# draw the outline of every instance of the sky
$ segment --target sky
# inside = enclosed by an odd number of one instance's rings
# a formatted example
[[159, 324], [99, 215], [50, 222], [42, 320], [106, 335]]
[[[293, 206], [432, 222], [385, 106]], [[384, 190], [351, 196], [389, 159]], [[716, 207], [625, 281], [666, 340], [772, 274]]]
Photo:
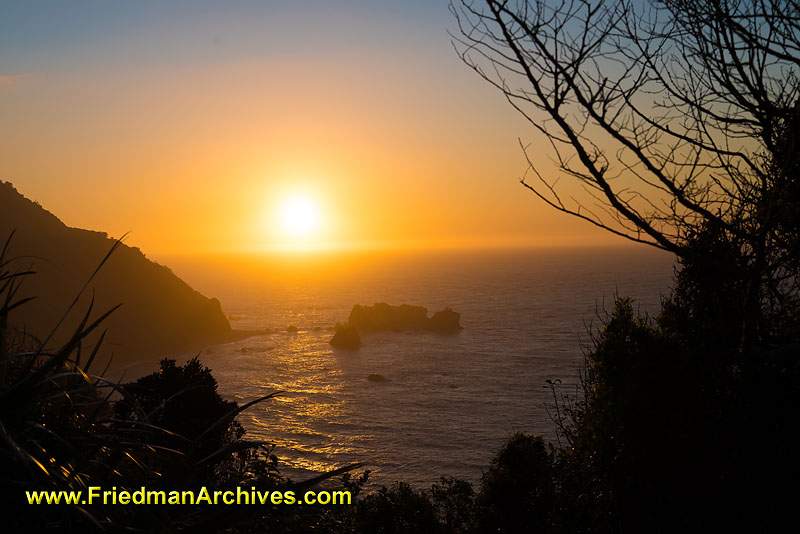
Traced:
[[[518, 183], [528, 166], [518, 141], [544, 147], [546, 141], [491, 87], [459, 60], [448, 33], [457, 31], [445, 0], [157, 2], [0, 1], [0, 180], [11, 181], [22, 194], [39, 202], [69, 225], [128, 236], [125, 242], [153, 254], [176, 253], [256, 252], [270, 250], [436, 248], [621, 243], [617, 239], [546, 206]], [[535, 150], [530, 154], [547, 169], [549, 153]]]

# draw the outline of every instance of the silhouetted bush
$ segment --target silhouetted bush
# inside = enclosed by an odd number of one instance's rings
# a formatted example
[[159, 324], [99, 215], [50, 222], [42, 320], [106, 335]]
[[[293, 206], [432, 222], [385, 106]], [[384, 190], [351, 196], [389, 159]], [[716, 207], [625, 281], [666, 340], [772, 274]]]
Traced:
[[708, 317], [709, 338], [701, 342], [703, 327], [694, 323], [689, 333], [675, 330], [675, 315], [686, 311], [673, 301], [665, 303], [665, 313], [656, 320], [637, 318], [628, 299], [619, 300], [588, 356], [582, 397], [562, 406], [557, 422], [565, 445], [558, 450], [555, 474], [558, 507], [557, 522], [563, 532], [667, 532], [709, 530], [719, 528], [773, 531], [789, 524], [791, 505], [784, 489], [798, 473], [797, 440], [785, 431], [786, 415], [800, 409], [800, 383], [797, 364], [778, 366], [764, 359], [739, 367], [729, 340], [714, 340], [709, 337], [725, 328]]
[[478, 523], [479, 517], [475, 504], [475, 493], [471, 483], [450, 477], [442, 476], [440, 482], [432, 485], [430, 493], [430, 498], [434, 506], [439, 524], [442, 532], [453, 533], [465, 533], [472, 532]]
[[415, 490], [406, 483], [400, 482], [390, 488], [384, 487], [377, 492], [363, 498], [357, 507], [356, 518], [357, 532], [376, 534], [401, 534], [412, 532], [422, 534], [437, 533], [440, 529], [435, 509], [427, 494], [421, 491]]
[[[156, 445], [182, 453], [174, 458], [166, 458], [159, 470], [163, 479], [179, 489], [229, 482], [231, 465], [238, 460], [237, 445], [268, 451], [267, 444], [241, 441], [245, 431], [235, 418], [238, 403], [224, 400], [217, 392], [217, 384], [210, 371], [195, 357], [182, 366], [177, 366], [174, 359], [162, 359], [159, 371], [122, 386], [127, 394], [114, 404], [115, 418], [114, 430], [129, 429], [146, 424], [163, 430], [155, 438]], [[276, 474], [274, 456], [268, 456], [270, 471]]]
[[476, 498], [479, 532], [501, 532], [512, 533], [543, 532], [549, 527], [554, 495], [554, 487], [552, 458], [541, 438], [520, 433], [516, 433], [508, 440], [494, 458], [487, 472], [483, 474], [480, 491]]
[[[256, 486], [260, 491], [279, 488], [300, 494], [327, 479], [358, 467], [354, 465], [327, 472], [307, 481], [294, 482], [278, 474], [269, 443], [244, 440], [244, 430], [235, 420], [236, 414], [271, 394], [240, 407], [219, 397], [213, 376], [196, 358], [179, 367], [174, 360], [163, 360], [160, 371], [123, 386], [90, 373], [103, 339], [87, 349], [82, 343], [114, 309], [93, 318], [91, 305], [67, 343], [47, 350], [48, 340], [39, 341], [8, 328], [7, 314], [30, 300], [16, 297], [20, 282], [34, 272], [14, 269], [8, 254], [11, 237], [0, 251], [0, 498], [16, 512], [6, 515], [3, 531], [41, 532], [53, 529], [60, 532], [121, 531], [172, 532], [178, 531], [237, 532], [263, 531], [282, 532], [308, 530], [336, 532], [348, 524], [353, 512], [347, 506], [328, 511], [319, 507], [259, 506], [126, 506], [80, 503], [55, 506], [28, 506], [25, 491], [87, 491], [90, 486], [134, 492], [140, 488], [174, 490], [205, 485], [214, 490]], [[345, 486], [357, 492], [367, 477], [342, 480]], [[121, 398], [115, 403], [108, 399], [115, 394]]]

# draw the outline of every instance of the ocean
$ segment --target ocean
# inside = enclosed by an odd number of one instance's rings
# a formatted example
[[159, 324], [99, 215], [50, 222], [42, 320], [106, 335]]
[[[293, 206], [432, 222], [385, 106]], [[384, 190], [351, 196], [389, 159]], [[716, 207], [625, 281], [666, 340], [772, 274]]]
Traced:
[[[175, 272], [204, 294], [217, 297], [235, 329], [272, 329], [271, 333], [209, 348], [201, 352], [201, 360], [212, 369], [222, 395], [241, 404], [278, 390], [282, 394], [245, 410], [239, 417], [249, 438], [273, 442], [281, 471], [297, 480], [331, 468], [363, 461], [371, 471], [370, 484], [381, 485], [400, 480], [425, 489], [445, 474], [476, 483], [503, 442], [514, 432], [533, 433], [551, 441], [557, 438], [546, 406], [554, 401], [546, 380], [561, 380], [561, 392], [574, 394], [585, 350], [617, 294], [633, 298], [641, 313], [655, 313], [672, 283], [673, 257], [644, 247], [598, 249], [532, 249], [398, 253], [330, 262], [329, 270], [308, 259], [275, 267], [269, 258], [242, 260], [261, 264], [243, 268], [238, 262], [171, 260]], [[346, 320], [353, 305], [378, 303], [423, 305], [432, 313], [448, 306], [460, 313], [463, 331], [454, 335], [413, 332], [362, 335], [363, 346], [355, 351], [332, 349], [330, 326]], [[386, 381], [368, 381], [369, 374], [381, 374]], [[287, 326], [297, 326], [298, 333], [287, 332]]]

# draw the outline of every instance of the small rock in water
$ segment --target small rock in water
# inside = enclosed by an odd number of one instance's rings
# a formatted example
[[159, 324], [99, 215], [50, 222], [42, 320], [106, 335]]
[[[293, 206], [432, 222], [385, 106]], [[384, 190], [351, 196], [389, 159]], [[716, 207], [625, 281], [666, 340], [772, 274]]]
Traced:
[[368, 378], [368, 381], [379, 382], [383, 382], [386, 380], [384, 376], [380, 374], [369, 374], [367, 378]]
[[298, 332], [298, 328], [296, 326], [292, 325], [291, 325], [289, 326], [288, 326], [286, 331], [290, 333], [296, 333]]

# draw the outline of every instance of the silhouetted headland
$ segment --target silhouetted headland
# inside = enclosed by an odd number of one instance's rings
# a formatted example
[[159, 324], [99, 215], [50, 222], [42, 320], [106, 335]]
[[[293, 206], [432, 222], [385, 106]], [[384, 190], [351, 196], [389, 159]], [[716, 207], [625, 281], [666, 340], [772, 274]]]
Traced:
[[[107, 358], [113, 354], [112, 370], [135, 363], [142, 372], [155, 368], [161, 357], [199, 350], [205, 346], [229, 341], [256, 333], [233, 331], [217, 299], [207, 297], [194, 290], [167, 267], [149, 260], [138, 248], [122, 245], [110, 256], [50, 342], [55, 345], [73, 331], [94, 297], [93, 318], [114, 306], [123, 303], [103, 324], [108, 329], [101, 352]], [[34, 269], [37, 275], [27, 278], [18, 295], [35, 297], [34, 301], [11, 312], [10, 323], [43, 341], [116, 241], [105, 233], [69, 227], [36, 202], [27, 199], [8, 182], [0, 182], [0, 237], [4, 241], [15, 230], [9, 254], [18, 259], [18, 269]], [[95, 337], [86, 341], [87, 350], [94, 346]]]

